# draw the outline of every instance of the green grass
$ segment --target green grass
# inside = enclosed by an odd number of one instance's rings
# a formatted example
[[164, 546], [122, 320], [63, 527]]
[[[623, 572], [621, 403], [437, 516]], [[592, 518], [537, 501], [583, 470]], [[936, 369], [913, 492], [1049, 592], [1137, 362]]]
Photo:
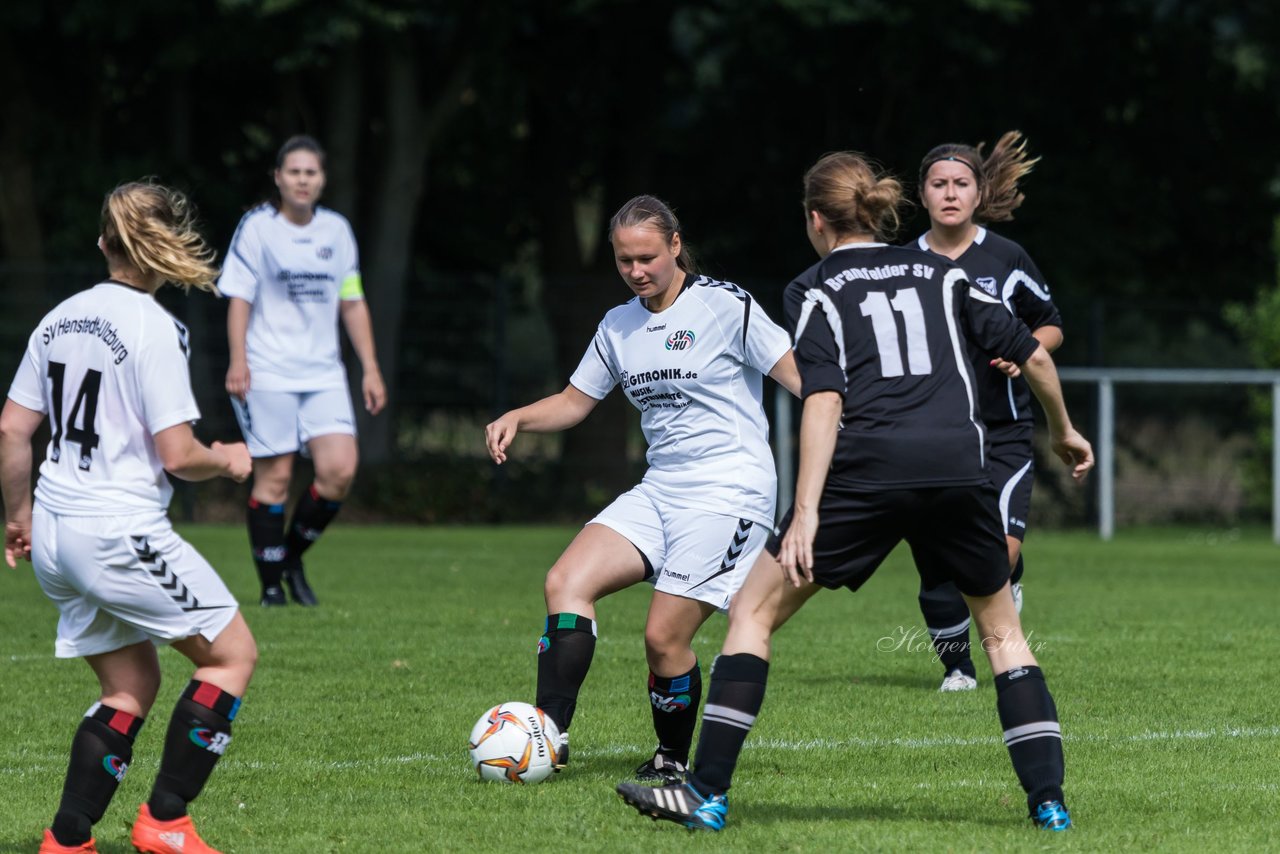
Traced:
[[[611, 792], [652, 749], [641, 636], [649, 588], [627, 590], [600, 604], [601, 638], [573, 729], [573, 765], [548, 783], [526, 787], [478, 783], [466, 758], [466, 737], [475, 719], [493, 702], [534, 697], [534, 649], [542, 621], [541, 579], [573, 532], [562, 528], [360, 528], [338, 525], [307, 562], [323, 606], [262, 612], [241, 528], [191, 527], [183, 532], [219, 569], [243, 602], [261, 650], [260, 667], [235, 727], [234, 742], [192, 811], [205, 837], [227, 852], [607, 851], [716, 850], [788, 851], [909, 850], [1262, 850], [1276, 845], [1280, 732], [1275, 713], [1277, 550], [1261, 531], [1229, 536], [1178, 530], [1127, 532], [1108, 545], [1087, 534], [1035, 533], [1028, 545], [1026, 624], [1056, 697], [1066, 739], [1067, 795], [1078, 828], [1061, 836], [1034, 832], [1002, 743], [989, 671], [980, 663], [978, 692], [938, 695], [939, 668], [924, 649], [878, 649], [879, 640], [919, 626], [914, 570], [900, 549], [860, 594], [822, 593], [778, 635], [767, 701], [742, 757], [725, 833], [700, 835], [641, 819]], [[87, 666], [51, 658], [56, 613], [27, 570], [0, 574], [0, 686], [4, 686], [0, 750], [0, 852], [33, 852], [56, 807], [71, 733], [97, 691]], [[128, 827], [154, 776], [169, 711], [191, 669], [168, 649], [161, 654], [167, 679], [121, 790], [96, 831], [100, 852], [128, 852]], [[717, 616], [696, 642], [705, 673], [725, 630]]]

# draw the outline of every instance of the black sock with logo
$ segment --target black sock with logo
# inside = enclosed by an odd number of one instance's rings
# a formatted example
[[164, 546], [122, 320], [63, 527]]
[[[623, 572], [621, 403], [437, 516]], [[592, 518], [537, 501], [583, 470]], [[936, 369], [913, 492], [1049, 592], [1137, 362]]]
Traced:
[[124, 776], [132, 757], [132, 747], [144, 720], [140, 718], [96, 702], [86, 713], [73, 739], [70, 758], [59, 807], [51, 826], [52, 833], [59, 844], [70, 847], [85, 844], [92, 836], [92, 826], [102, 818]]
[[159, 770], [148, 804], [156, 820], [167, 821], [186, 815], [187, 805], [199, 795], [217, 762], [231, 741], [231, 723], [240, 708], [240, 699], [208, 683], [192, 679], [176, 705], [169, 724]]
[[596, 643], [596, 624], [594, 620], [571, 613], [548, 614], [538, 650], [536, 705], [554, 721], [561, 733], [567, 732], [574, 714], [577, 697], [591, 665]]
[[696, 661], [690, 671], [675, 677], [662, 677], [650, 672], [648, 687], [655, 732], [659, 742], [659, 750], [666, 756], [687, 765], [702, 692], [702, 683], [699, 665]]
[[284, 514], [285, 506], [281, 504], [266, 504], [251, 497], [248, 502], [247, 523], [252, 553], [263, 589], [280, 586], [287, 555], [285, 536]]
[[341, 501], [331, 501], [320, 496], [314, 483], [303, 494], [297, 504], [287, 530], [286, 541], [287, 553], [290, 559], [300, 558], [305, 551], [318, 540], [325, 529], [336, 516], [343, 505]]

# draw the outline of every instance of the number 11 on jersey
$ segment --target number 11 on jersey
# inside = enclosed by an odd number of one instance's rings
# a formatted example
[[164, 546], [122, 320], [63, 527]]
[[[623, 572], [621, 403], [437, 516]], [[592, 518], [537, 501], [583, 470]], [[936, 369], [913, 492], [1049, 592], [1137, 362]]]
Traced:
[[881, 363], [882, 377], [899, 377], [904, 375], [898, 326], [894, 314], [901, 314], [906, 333], [908, 370], [911, 375], [921, 376], [931, 374], [932, 368], [927, 340], [924, 315], [916, 288], [900, 289], [891, 300], [884, 292], [871, 291], [859, 306], [863, 315], [871, 318]]

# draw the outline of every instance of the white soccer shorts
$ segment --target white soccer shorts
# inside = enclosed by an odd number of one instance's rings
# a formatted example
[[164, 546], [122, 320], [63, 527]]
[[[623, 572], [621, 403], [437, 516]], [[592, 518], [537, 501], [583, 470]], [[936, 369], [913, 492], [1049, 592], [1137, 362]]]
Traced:
[[233, 396], [231, 400], [242, 433], [252, 458], [274, 457], [303, 450], [310, 440], [319, 436], [337, 434], [356, 436], [355, 417], [350, 395], [346, 388], [307, 392], [248, 391], [245, 402]]
[[32, 561], [38, 583], [60, 611], [55, 653], [58, 658], [73, 658], [109, 652], [147, 640], [163, 644], [201, 634], [211, 643], [238, 613], [238, 603], [214, 569], [193, 547], [176, 534], [166, 516], [152, 512], [114, 517], [59, 516], [38, 505], [33, 512]]
[[641, 483], [618, 498], [590, 521], [608, 527], [625, 537], [645, 555], [653, 569], [650, 581], [658, 591], [705, 602], [722, 611], [726, 610], [766, 543], [770, 530], [760, 522], [670, 505]]

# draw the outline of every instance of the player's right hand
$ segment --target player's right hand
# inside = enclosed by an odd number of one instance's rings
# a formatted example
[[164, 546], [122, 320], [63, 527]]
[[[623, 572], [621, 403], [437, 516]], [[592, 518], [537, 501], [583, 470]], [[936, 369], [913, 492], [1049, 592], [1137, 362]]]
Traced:
[[487, 450], [494, 462], [500, 465], [506, 461], [505, 451], [515, 437], [518, 431], [516, 421], [509, 413], [485, 426], [485, 437]]
[[818, 527], [818, 515], [816, 510], [803, 510], [796, 508], [793, 512], [791, 523], [781, 542], [778, 559], [787, 580], [794, 588], [801, 588], [805, 582], [813, 583], [813, 552], [812, 548]]
[[226, 391], [232, 396], [243, 402], [250, 387], [250, 372], [246, 362], [241, 364], [232, 362], [226, 375], [225, 384]]
[[244, 482], [252, 472], [252, 460], [244, 442], [226, 443], [212, 442], [211, 448], [224, 454], [228, 460], [226, 476], [238, 483]]
[[16, 568], [18, 560], [30, 560], [31, 546], [31, 525], [29, 519], [25, 522], [17, 521], [7, 521], [5, 527], [5, 558], [7, 565], [11, 568]]
[[1051, 437], [1051, 447], [1055, 454], [1071, 468], [1072, 477], [1078, 481], [1082, 481], [1090, 470], [1094, 467], [1095, 461], [1092, 445], [1079, 433], [1073, 429], [1069, 429], [1066, 433], [1058, 437]]

